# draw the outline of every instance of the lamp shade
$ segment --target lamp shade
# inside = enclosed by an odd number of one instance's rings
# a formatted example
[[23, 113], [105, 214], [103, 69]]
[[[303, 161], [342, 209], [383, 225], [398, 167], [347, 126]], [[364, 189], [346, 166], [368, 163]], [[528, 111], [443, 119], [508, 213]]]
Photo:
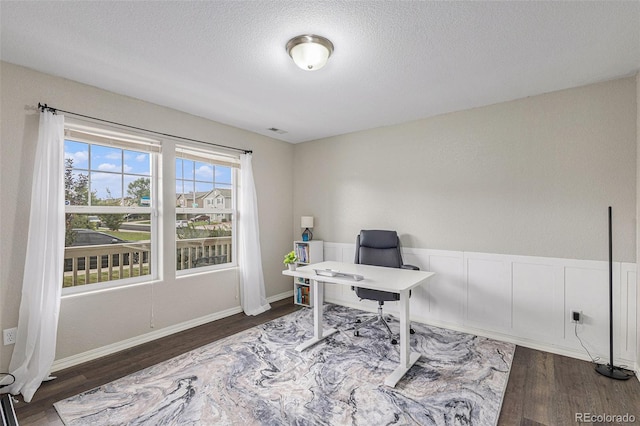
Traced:
[[302, 216], [301, 219], [301, 228], [313, 228], [314, 224], [314, 220], [313, 216]]
[[296, 65], [300, 68], [307, 71], [313, 71], [324, 67], [333, 51], [333, 44], [327, 39], [323, 37], [315, 35], [302, 35], [292, 38], [287, 44], [286, 49]]

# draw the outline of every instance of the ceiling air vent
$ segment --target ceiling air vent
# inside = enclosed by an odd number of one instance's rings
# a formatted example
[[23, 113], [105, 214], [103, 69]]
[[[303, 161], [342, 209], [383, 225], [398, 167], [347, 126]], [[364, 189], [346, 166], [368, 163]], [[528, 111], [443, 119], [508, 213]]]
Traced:
[[268, 128], [267, 130], [280, 134], [284, 134], [289, 133], [285, 130], [284, 130], [272, 127], [273, 128]]

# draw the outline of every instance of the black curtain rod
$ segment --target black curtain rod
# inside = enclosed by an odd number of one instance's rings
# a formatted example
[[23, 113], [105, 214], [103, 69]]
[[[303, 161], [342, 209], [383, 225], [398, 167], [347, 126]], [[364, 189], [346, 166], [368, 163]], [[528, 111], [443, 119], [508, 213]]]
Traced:
[[128, 128], [164, 136], [193, 142], [202, 143], [226, 149], [238, 151], [245, 153], [245, 154], [250, 153], [253, 151], [214, 143], [210, 142], [193, 139], [169, 134], [155, 131], [133, 126], [98, 118], [85, 115], [48, 106], [45, 102], [45, 104], [38, 103], [38, 109], [42, 112], [47, 110], [55, 114], [59, 111], [60, 112], [107, 123]]

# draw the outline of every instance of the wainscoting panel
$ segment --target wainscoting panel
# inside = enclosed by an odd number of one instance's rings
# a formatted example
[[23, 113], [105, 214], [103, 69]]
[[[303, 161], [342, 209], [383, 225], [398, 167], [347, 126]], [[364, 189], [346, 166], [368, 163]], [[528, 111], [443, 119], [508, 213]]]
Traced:
[[[566, 340], [568, 344], [574, 343], [574, 347], [579, 348], [579, 343], [576, 333], [593, 357], [603, 357], [608, 358], [609, 348], [609, 293], [608, 264], [604, 262], [593, 262], [589, 264], [585, 262], [584, 266], [573, 265], [565, 267], [565, 281], [566, 307], [567, 317], [565, 322]], [[582, 312], [582, 323], [578, 324], [572, 323], [569, 315], [574, 309]]]
[[324, 259], [326, 261], [342, 261], [342, 252], [341, 248], [336, 245], [331, 245], [325, 244], [323, 249]]
[[429, 308], [429, 313], [428, 317], [433, 321], [444, 323], [463, 324], [465, 313], [466, 288], [464, 279], [463, 258], [462, 252], [433, 252], [429, 251], [429, 265], [423, 269], [437, 273], [423, 287], [426, 291], [426, 297]]
[[[324, 244], [323, 252], [325, 261], [337, 261], [342, 262], [342, 248], [338, 245], [334, 244], [332, 245], [328, 244]], [[328, 299], [338, 299], [342, 298], [342, 286], [337, 285], [333, 284], [325, 284], [324, 288], [325, 298]]]
[[501, 332], [507, 332], [511, 327], [512, 292], [510, 266], [507, 260], [496, 256], [477, 253], [465, 253], [465, 267], [467, 290], [466, 298], [467, 306], [467, 321], [471, 325]]
[[[608, 262], [597, 261], [409, 248], [403, 248], [404, 262], [437, 273], [424, 285], [412, 291], [411, 303], [411, 318], [415, 321], [512, 342], [521, 345], [586, 360], [590, 358], [580, 341], [594, 357], [601, 357], [600, 362], [609, 362]], [[636, 366], [637, 337], [638, 293], [636, 264], [614, 262], [614, 362], [618, 365]], [[359, 301], [349, 287], [327, 288], [325, 295], [328, 301], [375, 312], [375, 303]], [[354, 244], [325, 242], [325, 259], [353, 263]], [[572, 323], [570, 314], [572, 310], [581, 311], [583, 320], [578, 324]], [[395, 303], [386, 303], [385, 311], [392, 314], [399, 311]]]
[[621, 285], [619, 309], [620, 313], [620, 320], [619, 320], [621, 335], [619, 339], [621, 352], [621, 357], [629, 360], [633, 359], [636, 353], [638, 334], [639, 330], [637, 328], [638, 308], [637, 304], [632, 302], [638, 300], [637, 274], [634, 266], [629, 264], [621, 264]]
[[513, 299], [513, 332], [517, 335], [538, 340], [543, 339], [559, 344], [565, 336], [564, 327], [558, 327], [558, 324], [563, 324], [564, 316], [564, 285], [563, 281], [564, 271], [561, 266], [551, 265], [544, 263], [527, 263], [515, 261], [511, 263], [512, 271]]

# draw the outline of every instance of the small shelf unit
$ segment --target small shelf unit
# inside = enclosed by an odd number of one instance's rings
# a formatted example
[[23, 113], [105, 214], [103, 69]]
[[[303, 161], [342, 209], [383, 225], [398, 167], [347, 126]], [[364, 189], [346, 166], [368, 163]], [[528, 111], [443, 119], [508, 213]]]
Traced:
[[[310, 241], [294, 241], [293, 248], [295, 253], [299, 260], [297, 262], [299, 266], [303, 266], [311, 264], [318, 263], [323, 261], [323, 241], [317, 240], [312, 240]], [[294, 280], [294, 304], [307, 307], [313, 307], [313, 300], [310, 280], [297, 277]]]
[[301, 306], [312, 307], [313, 305], [312, 293], [310, 284], [309, 279], [298, 277], [294, 277], [294, 303]]

